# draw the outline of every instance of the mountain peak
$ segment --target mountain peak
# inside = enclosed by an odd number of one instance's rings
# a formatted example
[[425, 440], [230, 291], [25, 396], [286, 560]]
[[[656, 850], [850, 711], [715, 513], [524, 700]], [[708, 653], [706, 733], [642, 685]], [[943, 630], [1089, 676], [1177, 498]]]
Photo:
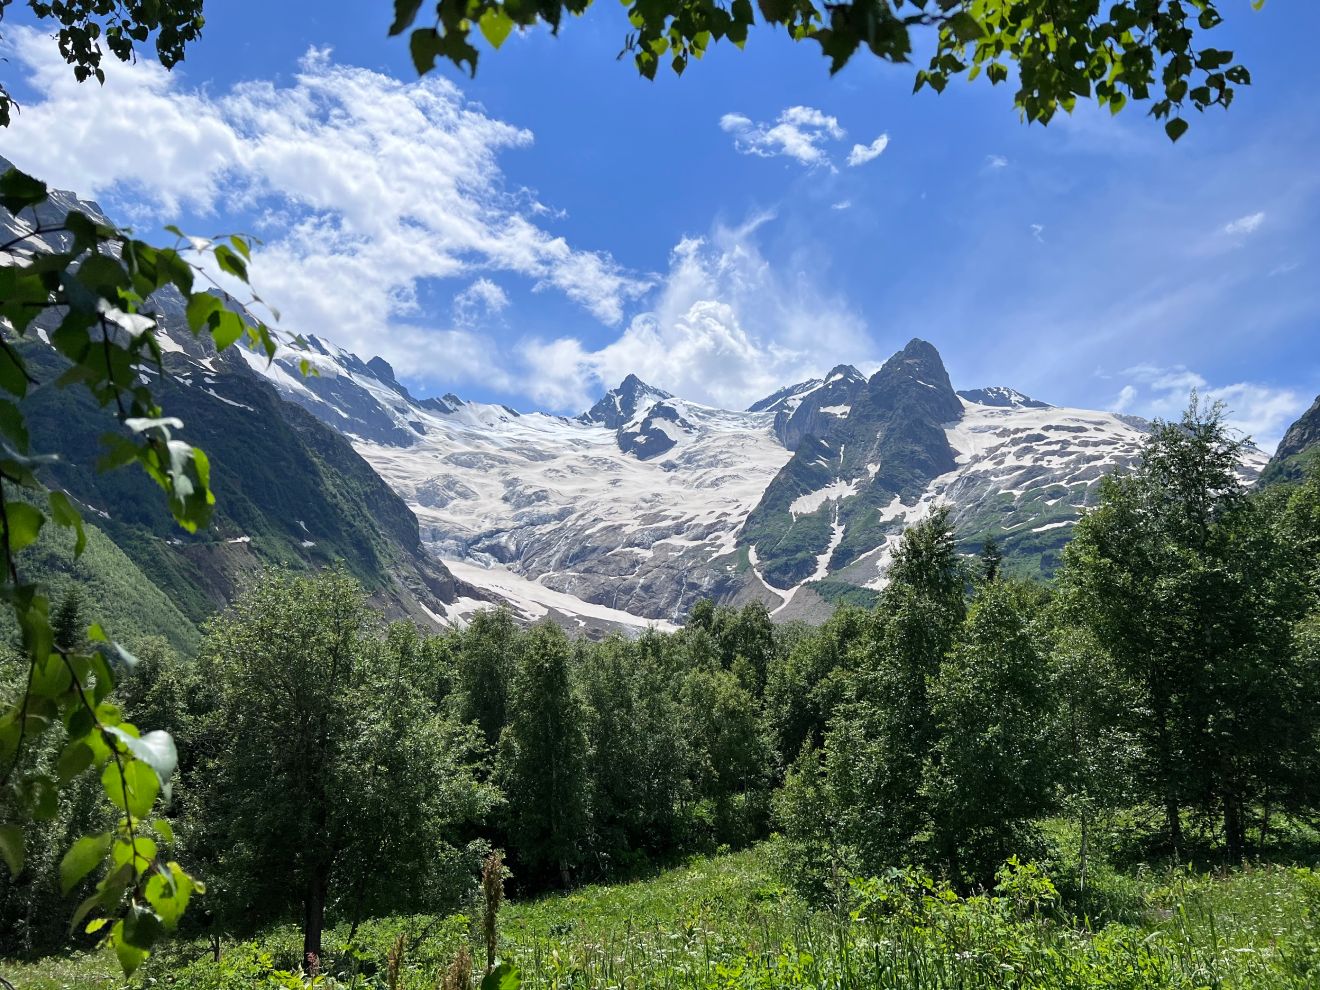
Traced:
[[989, 386], [970, 390], [962, 390], [957, 393], [963, 399], [981, 405], [1006, 408], [1051, 408], [1051, 404], [1032, 398], [1012, 388], [1005, 386]]
[[825, 379], [825, 383], [829, 383], [837, 380], [864, 381], [865, 377], [857, 368], [849, 364], [841, 364], [834, 367], [828, 374]]
[[589, 410], [578, 417], [581, 422], [603, 426], [609, 429], [617, 429], [632, 420], [638, 412], [657, 402], [672, 398], [671, 394], [646, 383], [630, 372], [623, 380], [618, 387], [609, 391]]

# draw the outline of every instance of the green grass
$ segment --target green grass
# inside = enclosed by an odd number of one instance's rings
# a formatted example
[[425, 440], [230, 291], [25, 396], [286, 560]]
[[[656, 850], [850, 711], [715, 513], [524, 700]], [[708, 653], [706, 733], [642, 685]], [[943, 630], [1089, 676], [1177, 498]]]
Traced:
[[[893, 990], [1129, 988], [1133, 990], [1299, 990], [1320, 986], [1320, 878], [1310, 870], [1269, 865], [1213, 874], [1175, 867], [1124, 877], [1098, 872], [1097, 883], [1122, 883], [1135, 890], [1139, 909], [1128, 923], [1087, 923], [1053, 900], [1038, 874], [1026, 870], [1003, 896], [960, 898], [909, 873], [861, 885], [846, 892], [847, 908], [809, 907], [776, 881], [772, 846], [701, 860], [634, 883], [583, 888], [572, 893], [506, 905], [500, 917], [500, 955], [518, 967], [526, 987], [597, 990], [723, 990], [785, 987]], [[464, 915], [379, 918], [360, 925], [351, 947], [343, 924], [326, 933], [330, 977], [321, 986], [385, 987], [386, 953], [402, 938], [404, 961], [398, 986], [407, 990], [429, 990], [465, 940], [479, 961], [485, 954], [474, 935], [475, 904]], [[220, 965], [211, 962], [203, 943], [178, 944], [149, 963], [138, 985], [214, 990], [293, 984], [276, 972], [295, 967], [300, 943], [297, 929], [286, 925], [241, 943], [228, 942]], [[111, 958], [91, 953], [0, 968], [17, 987], [46, 990], [120, 986]]]

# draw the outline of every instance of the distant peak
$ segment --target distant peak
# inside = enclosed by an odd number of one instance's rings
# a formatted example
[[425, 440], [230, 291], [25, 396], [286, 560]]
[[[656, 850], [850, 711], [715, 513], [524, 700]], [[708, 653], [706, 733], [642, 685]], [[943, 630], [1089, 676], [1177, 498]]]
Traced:
[[623, 380], [618, 387], [609, 391], [589, 410], [578, 417], [581, 422], [604, 426], [610, 429], [617, 429], [632, 419], [638, 411], [653, 403], [673, 398], [671, 394], [646, 383], [630, 372]]
[[827, 383], [837, 379], [858, 380], [856, 381], [864, 380], [862, 373], [855, 367], [849, 364], [841, 364], [834, 367], [828, 374], [825, 379]]
[[958, 391], [958, 395], [967, 401], [986, 406], [1009, 408], [1050, 408], [1051, 404], [1035, 399], [1007, 386], [990, 386], [982, 388]]
[[897, 356], [908, 359], [934, 360], [942, 365], [942, 359], [936, 347], [931, 343], [923, 339], [913, 337], [904, 347]]
[[395, 374], [391, 365], [380, 356], [375, 356], [366, 362], [367, 367], [381, 380], [391, 384], [396, 382]]

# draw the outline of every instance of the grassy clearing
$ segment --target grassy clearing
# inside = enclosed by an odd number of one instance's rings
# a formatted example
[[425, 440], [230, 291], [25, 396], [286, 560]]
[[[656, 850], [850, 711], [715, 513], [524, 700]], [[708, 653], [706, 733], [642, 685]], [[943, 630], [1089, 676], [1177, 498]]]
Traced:
[[[1130, 900], [1137, 885], [1139, 903], [1129, 923], [1085, 923], [1056, 902], [1049, 883], [1031, 869], [1020, 870], [995, 895], [962, 899], [910, 872], [852, 886], [845, 906], [811, 909], [777, 883], [769, 847], [695, 862], [642, 881], [509, 904], [501, 914], [500, 955], [520, 968], [524, 986], [554, 988], [701, 990], [790, 987], [925, 990], [988, 988], [1170, 988], [1174, 990], [1309, 990], [1320, 985], [1320, 880], [1311, 870], [1261, 866], [1212, 875], [1184, 869], [1121, 878]], [[485, 953], [474, 933], [475, 907], [469, 915], [377, 918], [360, 926], [350, 944], [348, 927], [339, 926], [326, 941], [337, 951], [318, 987], [389, 987], [387, 956], [400, 946], [397, 988], [430, 990], [463, 943], [482, 961]], [[221, 963], [212, 962], [202, 942], [178, 945], [151, 961], [137, 984], [207, 990], [304, 985], [292, 974], [300, 945], [297, 930], [286, 926], [226, 947]], [[0, 965], [0, 971], [22, 990], [120, 987], [112, 958], [83, 954], [16, 966]]]

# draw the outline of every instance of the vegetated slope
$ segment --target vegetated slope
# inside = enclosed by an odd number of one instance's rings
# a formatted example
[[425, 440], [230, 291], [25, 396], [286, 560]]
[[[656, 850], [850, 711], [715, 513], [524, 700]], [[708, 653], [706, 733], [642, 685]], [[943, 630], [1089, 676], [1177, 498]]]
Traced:
[[1260, 480], [1261, 484], [1268, 484], [1280, 481], [1292, 481], [1300, 479], [1304, 470], [1306, 461], [1320, 450], [1320, 395], [1309, 409], [1290, 426], [1262, 474]]
[[[195, 622], [182, 612], [175, 600], [161, 590], [91, 519], [84, 521], [86, 544], [82, 555], [74, 556], [75, 536], [71, 531], [48, 525], [42, 528], [38, 540], [21, 554], [19, 563], [22, 580], [42, 583], [49, 589], [51, 601], [57, 606], [71, 593], [80, 593], [86, 616], [101, 625], [110, 636], [132, 646], [146, 636], [162, 636], [183, 655], [193, 655], [201, 636]], [[1, 636], [16, 637], [11, 611], [0, 612]]]
[[[248, 575], [264, 565], [316, 566], [341, 559], [388, 612], [428, 623], [440, 622], [462, 590], [451, 574], [422, 548], [417, 522], [409, 508], [340, 435], [297, 406], [284, 402], [268, 381], [253, 371], [236, 346], [221, 354], [188, 332], [180, 298], [170, 287], [153, 299], [166, 333], [163, 378], [157, 382], [156, 397], [167, 413], [184, 421], [182, 436], [208, 453], [218, 505], [210, 528], [192, 537], [174, 525], [161, 494], [143, 472], [131, 468], [100, 474], [94, 468], [103, 451], [99, 437], [120, 429], [109, 411], [101, 409], [85, 391], [53, 385], [65, 367], [63, 358], [34, 337], [22, 345], [35, 375], [42, 383], [25, 398], [33, 450], [59, 455], [60, 461], [48, 469], [49, 481], [67, 489], [84, 507], [85, 514], [156, 584], [191, 622], [199, 621], [229, 602]], [[75, 207], [100, 218], [99, 208], [62, 193], [44, 207], [48, 213]], [[0, 211], [0, 227], [16, 233], [24, 222]]]

